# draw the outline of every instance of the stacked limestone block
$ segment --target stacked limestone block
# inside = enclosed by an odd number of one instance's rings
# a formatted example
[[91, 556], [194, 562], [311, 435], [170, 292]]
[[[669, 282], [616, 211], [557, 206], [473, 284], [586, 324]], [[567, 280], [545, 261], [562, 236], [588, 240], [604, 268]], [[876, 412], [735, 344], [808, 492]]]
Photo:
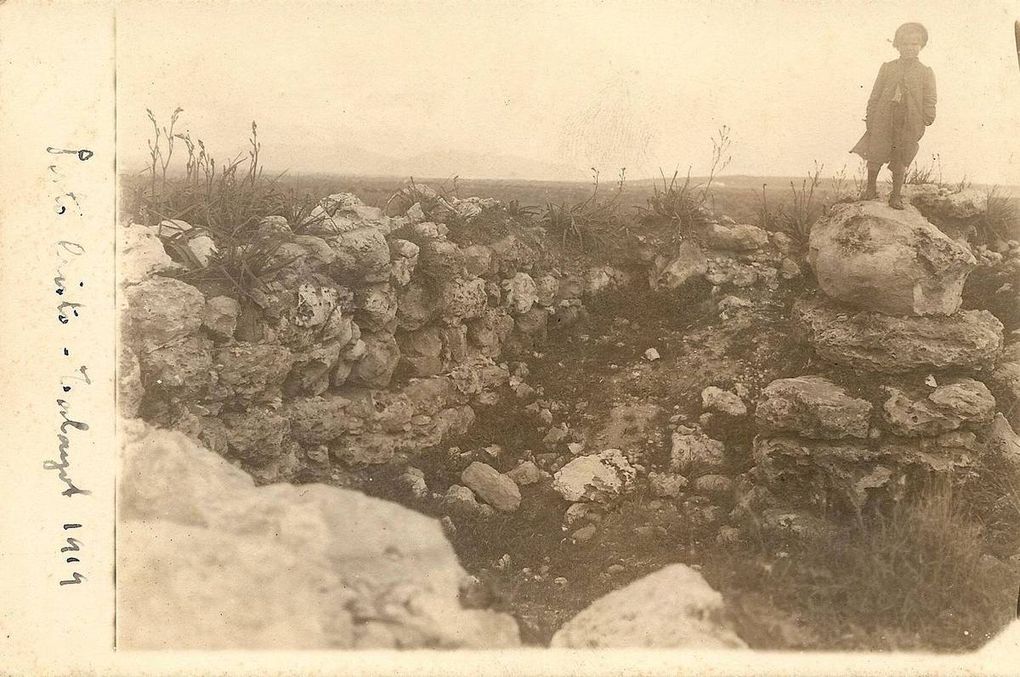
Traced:
[[769, 496], [763, 503], [780, 504], [822, 515], [860, 511], [872, 501], [897, 500], [931, 475], [959, 475], [1003, 448], [1004, 421], [997, 413], [997, 401], [985, 383], [1002, 352], [1003, 324], [988, 311], [960, 310], [962, 286], [976, 262], [968, 245], [945, 236], [912, 206], [900, 213], [876, 202], [839, 204], [811, 230], [809, 258], [822, 294], [796, 301], [793, 312], [804, 338], [822, 363], [817, 373], [775, 381], [762, 391], [755, 414], [758, 434], [754, 441], [752, 478]]

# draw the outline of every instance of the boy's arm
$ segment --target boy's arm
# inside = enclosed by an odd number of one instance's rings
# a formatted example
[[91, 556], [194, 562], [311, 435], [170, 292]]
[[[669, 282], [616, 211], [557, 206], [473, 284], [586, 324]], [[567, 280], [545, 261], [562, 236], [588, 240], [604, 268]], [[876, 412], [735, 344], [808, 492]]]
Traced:
[[925, 79], [922, 106], [922, 112], [925, 125], [928, 126], [932, 125], [936, 116], [936, 108], [937, 98], [935, 77], [932, 69], [928, 67]]
[[873, 118], [873, 114], [876, 107], [883, 88], [885, 76], [887, 71], [886, 64], [883, 63], [876, 78], [872, 91], [867, 104], [865, 123], [867, 124]]

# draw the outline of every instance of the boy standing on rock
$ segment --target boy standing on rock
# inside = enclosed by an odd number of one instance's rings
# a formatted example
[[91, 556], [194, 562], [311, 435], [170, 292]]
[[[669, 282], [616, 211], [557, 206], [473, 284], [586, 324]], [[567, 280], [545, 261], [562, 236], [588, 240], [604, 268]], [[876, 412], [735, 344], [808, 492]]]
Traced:
[[906, 170], [917, 154], [919, 141], [928, 125], [934, 123], [936, 108], [936, 87], [933, 70], [918, 60], [919, 51], [926, 45], [928, 38], [927, 30], [920, 23], [906, 23], [899, 27], [895, 34], [893, 45], [900, 53], [901, 58], [882, 64], [867, 105], [865, 134], [850, 152], [860, 154], [868, 163], [868, 183], [862, 199], [869, 200], [878, 198], [877, 178], [882, 165], [888, 164], [893, 176], [893, 189], [888, 203], [895, 209], [904, 209], [901, 192]]

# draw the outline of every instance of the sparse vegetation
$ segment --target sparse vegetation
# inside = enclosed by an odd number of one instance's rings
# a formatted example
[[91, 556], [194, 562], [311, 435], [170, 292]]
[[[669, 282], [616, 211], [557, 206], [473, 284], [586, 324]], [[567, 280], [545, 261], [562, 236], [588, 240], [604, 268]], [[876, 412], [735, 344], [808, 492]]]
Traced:
[[928, 163], [923, 165], [916, 161], [907, 171], [904, 181], [906, 185], [917, 185], [932, 184], [941, 189], [948, 188], [954, 192], [960, 192], [970, 187], [970, 183], [965, 176], [958, 182], [954, 184], [947, 183], [943, 177], [943, 167], [940, 155], [936, 153], [932, 155]]
[[653, 194], [647, 201], [647, 208], [642, 210], [646, 219], [657, 219], [666, 220], [674, 226], [678, 237], [689, 237], [696, 227], [703, 224], [710, 218], [712, 211], [710, 207], [713, 201], [712, 184], [718, 173], [722, 172], [729, 164], [732, 158], [729, 154], [730, 140], [730, 129], [724, 125], [718, 132], [718, 136], [712, 138], [713, 152], [708, 176], [703, 184], [692, 184], [690, 166], [684, 181], [679, 181], [679, 170], [675, 171], [668, 181], [665, 174], [660, 171], [662, 185], [653, 184]]
[[941, 159], [939, 154], [933, 154], [927, 164], [923, 165], [916, 161], [908, 170], [904, 180], [905, 184], [911, 185], [934, 184], [941, 186], [944, 185], [943, 178], [943, 169]]
[[541, 218], [542, 223], [550, 234], [555, 237], [565, 246], [573, 243], [583, 250], [603, 248], [608, 234], [618, 229], [620, 201], [625, 181], [625, 169], [621, 169], [615, 187], [606, 194], [600, 194], [600, 172], [592, 167], [593, 178], [592, 193], [585, 199], [573, 204], [548, 202]]
[[771, 206], [768, 201], [767, 184], [763, 184], [759, 212], [758, 225], [766, 230], [782, 232], [790, 237], [798, 251], [802, 252], [807, 250], [811, 227], [816, 220], [823, 214], [826, 208], [820, 200], [821, 173], [824, 168], [816, 163], [813, 170], [801, 182], [799, 188], [795, 182], [790, 181], [790, 199], [788, 203]]
[[[996, 633], [1008, 616], [1001, 593], [984, 578], [980, 562], [986, 547], [984, 528], [968, 508], [964, 493], [945, 482], [931, 483], [913, 499], [897, 504], [887, 513], [874, 512], [860, 521], [808, 543], [761, 542], [718, 553], [709, 568], [743, 580], [732, 580], [738, 587], [766, 590], [779, 607], [797, 608], [799, 617], [820, 633], [847, 632], [844, 636], [827, 638], [838, 646], [855, 646], [863, 640], [887, 649], [910, 649], [932, 646], [947, 650], [978, 646]], [[775, 562], [763, 570], [755, 563], [761, 557]], [[743, 547], [759, 548], [755, 553], [744, 552]], [[748, 578], [749, 570], [754, 571], [753, 582]]]
[[[309, 199], [300, 199], [293, 190], [284, 190], [279, 181], [280, 177], [264, 179], [259, 156], [261, 149], [256, 122], [252, 121], [247, 162], [238, 157], [219, 164], [201, 139], [174, 130], [184, 109], [176, 108], [171, 115], [168, 124], [161, 126], [151, 110], [146, 111], [153, 126], [153, 137], [148, 143], [151, 158], [148, 186], [140, 185], [135, 194], [132, 212], [147, 225], [156, 225], [165, 220], [181, 219], [195, 227], [191, 231], [177, 233], [168, 239], [168, 249], [190, 267], [189, 279], [226, 282], [235, 290], [239, 298], [252, 301], [252, 291], [259, 288], [267, 277], [286, 264], [276, 254], [284, 240], [277, 234], [259, 232], [257, 225], [265, 216], [285, 216], [291, 224], [302, 224], [315, 204]], [[201, 235], [209, 235], [215, 244], [215, 250], [207, 266], [198, 266], [187, 245], [188, 240]], [[175, 141], [181, 141], [187, 150], [183, 176], [173, 177], [172, 170]]]
[[980, 238], [990, 243], [1020, 239], [1020, 212], [1012, 195], [1006, 193], [1000, 188], [996, 186], [987, 191], [987, 211], [978, 228]]

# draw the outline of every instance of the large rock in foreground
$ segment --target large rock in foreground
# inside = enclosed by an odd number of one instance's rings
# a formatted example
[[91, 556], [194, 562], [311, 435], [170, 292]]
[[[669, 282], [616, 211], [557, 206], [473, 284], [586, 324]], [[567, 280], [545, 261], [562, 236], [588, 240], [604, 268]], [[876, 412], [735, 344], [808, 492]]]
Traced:
[[729, 624], [721, 595], [710, 586], [698, 572], [682, 564], [673, 564], [599, 599], [564, 625], [552, 638], [551, 647], [558, 648], [672, 648], [717, 649], [746, 648], [746, 644], [737, 636]]
[[812, 227], [808, 258], [815, 271], [819, 286], [828, 296], [865, 309], [896, 315], [950, 315], [959, 309], [964, 281], [977, 262], [968, 246], [949, 238], [912, 207], [899, 212], [880, 202], [858, 202], [838, 205]]
[[855, 312], [814, 299], [803, 299], [794, 305], [794, 315], [818, 356], [828, 361], [867, 371], [893, 373], [904, 372], [919, 368], [984, 367], [994, 362], [1003, 345], [1003, 327], [1001, 322], [986, 310], [961, 311], [950, 317], [895, 317], [873, 312]]
[[352, 491], [327, 486], [278, 484], [255, 488], [251, 477], [179, 433], [159, 430], [131, 420], [122, 426], [126, 443], [120, 478], [121, 512], [118, 533], [118, 645], [130, 649], [290, 649], [438, 647], [505, 647], [519, 644], [516, 624], [509, 616], [490, 611], [461, 609], [458, 599], [459, 585], [466, 575], [436, 521], [394, 504]]

